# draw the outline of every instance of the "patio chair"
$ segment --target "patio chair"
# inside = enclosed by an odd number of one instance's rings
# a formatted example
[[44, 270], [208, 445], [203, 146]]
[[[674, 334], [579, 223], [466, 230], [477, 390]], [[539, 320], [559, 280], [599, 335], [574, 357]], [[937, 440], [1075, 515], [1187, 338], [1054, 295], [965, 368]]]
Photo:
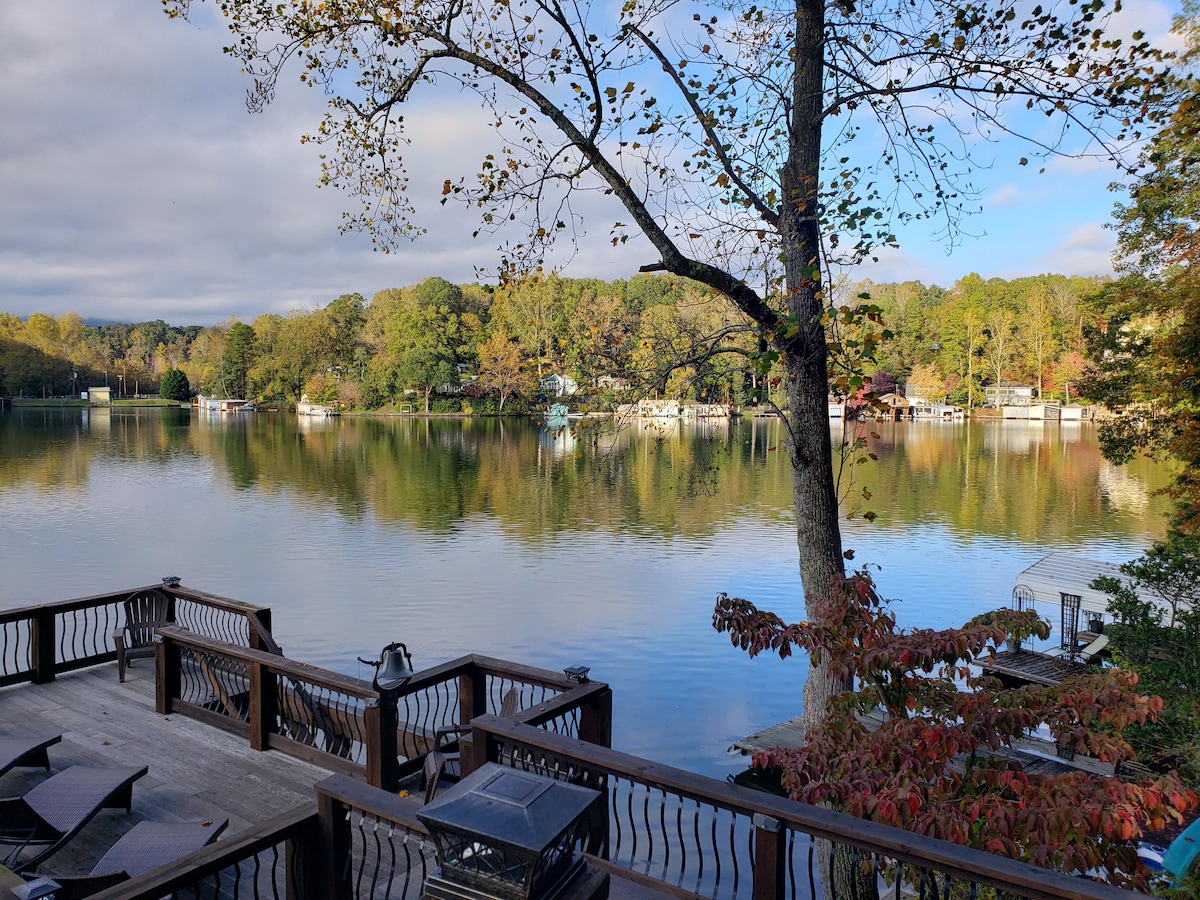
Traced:
[[127, 667], [134, 658], [153, 658], [155, 654], [154, 640], [156, 627], [171, 623], [171, 599], [161, 591], [153, 589], [133, 594], [124, 601], [125, 615], [125, 626], [113, 635], [117, 653], [119, 681], [124, 682]]
[[[131, 810], [132, 783], [147, 773], [147, 768], [95, 768], [72, 766], [52, 776], [18, 797], [0, 799], [0, 844], [15, 846], [3, 863], [17, 873], [25, 872], [63, 847], [93, 817], [103, 808]], [[34, 855], [22, 860], [21, 855], [28, 847], [41, 848]]]
[[169, 823], [144, 821], [137, 824], [114, 844], [87, 876], [79, 877], [48, 876], [61, 886], [55, 890], [55, 900], [81, 900], [93, 894], [175, 862], [213, 843], [228, 825], [228, 818], [220, 821]]
[[[470, 724], [447, 726], [437, 729], [434, 741], [434, 748], [427, 754], [423, 770], [421, 788], [426, 791], [427, 802], [432, 799], [429, 782], [433, 782], [435, 792], [437, 780], [456, 782], [462, 778], [461, 751], [461, 742], [469, 738], [471, 733]], [[504, 718], [513, 718], [519, 710], [521, 698], [518, 688], [512, 687], [503, 695], [499, 717]], [[435, 771], [435, 775], [431, 779], [431, 766]]]
[[48, 756], [48, 747], [61, 741], [61, 734], [50, 737], [0, 737], [0, 776], [15, 767], [41, 767], [50, 770], [50, 764]]

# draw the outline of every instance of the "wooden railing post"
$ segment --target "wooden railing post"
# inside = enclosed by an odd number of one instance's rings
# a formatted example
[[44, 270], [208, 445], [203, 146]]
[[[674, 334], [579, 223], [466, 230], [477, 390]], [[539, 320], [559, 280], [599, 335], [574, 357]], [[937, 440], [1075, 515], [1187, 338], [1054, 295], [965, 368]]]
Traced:
[[[248, 643], [250, 648], [266, 652], [275, 652], [277, 645], [267, 638], [255, 628], [252, 620], [248, 625]], [[268, 607], [254, 611], [251, 616], [256, 617], [260, 626], [267, 636], [271, 634], [272, 628], [271, 611]]]
[[395, 792], [399, 778], [397, 734], [398, 718], [394, 698], [390, 703], [386, 697], [375, 701], [367, 701], [364, 711], [367, 780], [370, 785]]
[[588, 702], [580, 708], [580, 740], [606, 747], [612, 746], [612, 693], [609, 688], [591, 697]]
[[754, 878], [752, 895], [754, 900], [783, 900], [785, 888], [785, 875], [787, 870], [786, 849], [786, 833], [779, 820], [761, 813], [755, 813], [752, 818], [755, 832]]
[[156, 676], [156, 710], [158, 714], [165, 715], [173, 712], [173, 700], [180, 696], [181, 686], [181, 651], [178, 644], [166, 637], [159, 634], [156, 638], [155, 656]]
[[319, 845], [313, 859], [308, 861], [306, 877], [312, 880], [313, 891], [306, 888], [303, 892], [304, 897], [327, 898], [331, 900], [349, 900], [351, 893], [350, 857], [352, 848], [351, 825], [347, 818], [347, 810], [343, 804], [317, 788]]
[[275, 732], [277, 725], [278, 701], [278, 679], [274, 672], [258, 660], [250, 660], [249, 665], [250, 690], [249, 705], [250, 743], [253, 750], [262, 751], [268, 749], [269, 735]]
[[32, 680], [36, 685], [55, 681], [56, 667], [56, 626], [54, 609], [38, 609], [30, 619], [30, 645]]
[[319, 817], [314, 819], [294, 836], [285, 842], [285, 858], [287, 862], [285, 870], [285, 900], [311, 900], [315, 897], [320, 897], [325, 885], [323, 866], [324, 856], [321, 851], [321, 821]]
[[[477, 665], [473, 665], [459, 676], [459, 723], [465, 725], [478, 716], [488, 714], [487, 676]], [[483, 741], [477, 740], [473, 734], [460, 739], [460, 760], [463, 778], [475, 771], [487, 762], [487, 751]]]

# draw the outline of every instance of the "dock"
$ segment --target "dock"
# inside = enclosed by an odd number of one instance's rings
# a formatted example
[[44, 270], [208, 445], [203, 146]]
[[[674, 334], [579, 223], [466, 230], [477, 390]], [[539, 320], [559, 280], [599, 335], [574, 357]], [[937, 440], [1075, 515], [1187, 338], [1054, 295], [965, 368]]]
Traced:
[[[98, 900], [153, 900], [165, 896], [252, 896], [419, 900], [435, 857], [429, 829], [417, 815], [427, 797], [410, 782], [438, 759], [414, 737], [434, 727], [470, 725], [471, 737], [457, 749], [464, 773], [493, 763], [524, 771], [534, 780], [570, 779], [597, 790], [597, 813], [575, 823], [592, 885], [610, 875], [609, 900], [740, 900], [806, 900], [817, 897], [815, 855], [801, 850], [821, 838], [854, 847], [905, 884], [940, 873], [1010, 894], [1065, 900], [1103, 900], [1110, 888], [1088, 890], [1077, 878], [697, 775], [611, 748], [612, 690], [573, 669], [558, 672], [471, 653], [412, 674], [392, 688], [283, 657], [271, 635], [271, 608], [207, 594], [166, 578], [161, 585], [0, 611], [0, 735], [61, 738], [49, 748], [50, 767], [57, 773], [74, 765], [146, 768], [147, 774], [132, 785], [131, 809], [102, 810], [39, 868], [44, 873], [69, 877], [86, 873], [115, 842], [140, 822], [229, 821], [220, 841], [96, 896]], [[146, 595], [168, 599], [166, 622], [154, 625], [154, 664], [139, 659], [122, 684], [117, 675], [114, 628], [133, 618]], [[6, 773], [0, 791], [18, 797], [48, 777], [44, 770], [25, 768]], [[691, 824], [673, 841], [666, 825], [686, 809]], [[516, 690], [515, 711], [501, 700]], [[490, 840], [482, 822], [474, 840]], [[789, 890], [788, 885], [809, 885], [809, 894]]]
[[1130, 580], [1120, 570], [1119, 566], [1073, 553], [1060, 551], [1048, 555], [1022, 571], [1015, 578], [1012, 596], [1015, 601], [1021, 600], [1027, 609], [1033, 604], [1061, 607], [1065, 596], [1074, 598], [1075, 609], [1091, 617], [1102, 617], [1106, 614], [1110, 596], [1089, 586], [1099, 576], [1113, 577], [1123, 582]]
[[[1097, 759], [1077, 755], [1071, 760], [1059, 758], [1053, 741], [1031, 736], [1017, 742], [1010, 748], [1002, 748], [998, 751], [980, 750], [981, 755], [1004, 758], [1018, 763], [1027, 775], [1055, 775], [1075, 771], [1082, 771], [1107, 776], [1114, 775], [1114, 767]], [[802, 716], [797, 716], [737, 740], [728, 748], [729, 752], [752, 756], [756, 753], [780, 747], [794, 748], [803, 745], [805, 732]], [[883, 721], [883, 712], [877, 710], [861, 719], [868, 727], [877, 728]], [[951, 765], [961, 772], [962, 765]]]
[[1006, 687], [1028, 683], [1055, 687], [1067, 678], [1086, 673], [1088, 667], [1069, 658], [1027, 650], [1004, 650], [996, 653], [992, 659], [979, 661], [984, 673], [998, 677]]

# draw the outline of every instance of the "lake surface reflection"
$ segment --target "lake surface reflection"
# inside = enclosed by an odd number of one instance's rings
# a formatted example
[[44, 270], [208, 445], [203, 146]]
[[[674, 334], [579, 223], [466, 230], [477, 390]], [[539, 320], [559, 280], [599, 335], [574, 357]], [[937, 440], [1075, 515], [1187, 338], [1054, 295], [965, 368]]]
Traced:
[[[717, 591], [748, 597], [792, 620], [801, 619], [789, 477], [779, 423], [759, 418], [727, 426], [548, 432], [531, 422], [345, 418], [310, 422], [268, 413], [218, 417], [180, 411], [17, 410], [0, 417], [0, 608], [134, 587], [177, 573], [192, 587], [273, 606], [277, 637], [290, 657], [367, 677], [356, 660], [394, 639], [408, 643], [420, 668], [472, 651], [553, 668], [583, 662], [614, 689], [614, 746], [717, 777], [743, 766], [724, 752], [734, 739], [800, 712], [803, 661], [747, 658], [711, 629], [710, 612]], [[1130, 558], [1163, 533], [1166, 503], [1152, 494], [1170, 474], [1144, 461], [1119, 469], [1103, 462], [1089, 424], [881, 424], [870, 445], [879, 460], [856, 468], [846, 514], [875, 511], [873, 525], [856, 515], [843, 523], [844, 540], [859, 562], [880, 565], [878, 580], [904, 624], [946, 626], [1006, 602], [1015, 574], [1050, 550], [1075, 549], [1116, 562]]]

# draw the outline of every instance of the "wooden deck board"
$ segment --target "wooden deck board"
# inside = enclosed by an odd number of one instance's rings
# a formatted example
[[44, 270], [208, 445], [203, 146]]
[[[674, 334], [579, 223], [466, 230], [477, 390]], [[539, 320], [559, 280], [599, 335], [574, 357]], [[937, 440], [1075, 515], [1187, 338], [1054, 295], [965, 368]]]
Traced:
[[981, 662], [982, 672], [1020, 683], [1025, 682], [1055, 687], [1067, 678], [1087, 672], [1087, 667], [1069, 659], [1027, 650], [1005, 650], [996, 653], [992, 659]]
[[[994, 753], [985, 749], [980, 751], [984, 755], [997, 756], [1019, 763], [1027, 774], [1051, 775], [1080, 770], [1107, 776], [1115, 774], [1113, 765], [1093, 758], [1080, 755], [1068, 760], [1058, 758], [1054, 742], [1030, 735], [1013, 743], [1012, 749], [1002, 749]], [[740, 739], [729, 747], [729, 753], [737, 752], [747, 756], [777, 747], [799, 747], [804, 744], [803, 716], [798, 716]], [[877, 728], [882, 721], [882, 714], [877, 712], [863, 718], [867, 724]], [[956, 763], [951, 766], [962, 771], [961, 765]]]
[[[182, 716], [159, 716], [154, 710], [154, 667], [142, 664], [130, 669], [125, 684], [118, 683], [115, 663], [65, 675], [46, 685], [20, 685], [0, 689], [0, 734], [64, 732], [62, 742], [49, 749], [53, 773], [73, 765], [106, 766], [148, 765], [148, 774], [134, 784], [132, 812], [104, 810], [64, 849], [45, 862], [43, 870], [66, 875], [87, 872], [117, 838], [140, 821], [230, 820], [229, 837], [291, 809], [314, 801], [313, 786], [330, 774], [327, 770], [275, 752], [255, 752], [244, 739]], [[2, 777], [0, 796], [18, 796], [47, 777], [44, 770], [18, 769]]]
[[[64, 675], [51, 684], [0, 687], [0, 734], [63, 732], [62, 741], [49, 749], [52, 773], [74, 765], [103, 766], [147, 765], [149, 773], [133, 785], [133, 811], [103, 810], [63, 849], [40, 866], [41, 871], [68, 876], [86, 874], [115, 841], [140, 821], [204, 821], [229, 818], [226, 838], [252, 828], [288, 810], [314, 802], [314, 786], [331, 772], [276, 752], [255, 752], [244, 739], [180, 715], [160, 716], [154, 710], [154, 668], [142, 664], [129, 670], [125, 684], [118, 683], [115, 663]], [[614, 900], [678, 900], [682, 892], [656, 889], [614, 872], [610, 897]], [[14, 769], [2, 777], [0, 796], [19, 796], [48, 777], [43, 769]]]

